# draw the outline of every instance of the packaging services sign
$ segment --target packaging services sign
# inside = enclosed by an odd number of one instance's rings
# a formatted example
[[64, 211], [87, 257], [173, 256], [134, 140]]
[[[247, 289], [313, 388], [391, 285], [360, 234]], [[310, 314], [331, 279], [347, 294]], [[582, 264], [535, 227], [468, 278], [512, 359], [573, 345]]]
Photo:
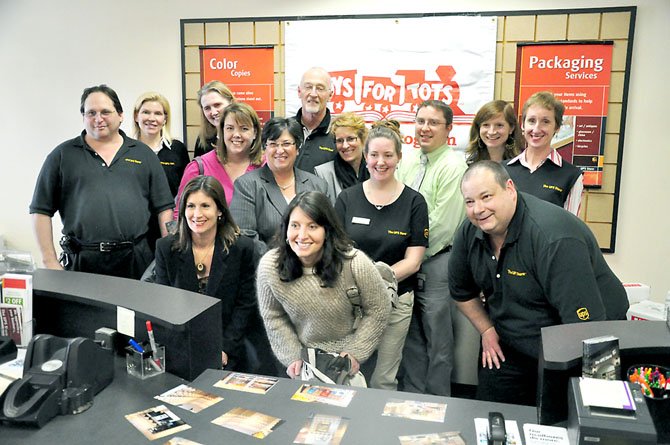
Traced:
[[254, 47], [200, 47], [201, 67], [201, 85], [216, 79], [227, 85], [237, 100], [247, 103], [254, 108], [262, 122], [271, 118], [274, 111], [274, 50], [272, 46]]
[[355, 112], [363, 116], [367, 123], [386, 118], [401, 121], [405, 144], [415, 147], [413, 122], [418, 105], [425, 100], [436, 99], [448, 103], [454, 111], [454, 127], [450, 136], [449, 144], [462, 150], [467, 146], [471, 121], [480, 106], [493, 99], [494, 85], [497, 18], [493, 17], [466, 16], [384, 19], [355, 19], [307, 20], [285, 23], [285, 90], [287, 115], [294, 115], [301, 106], [297, 91], [301, 76], [310, 67], [319, 66], [325, 68], [331, 75], [334, 93], [329, 107], [332, 113]]
[[517, 44], [517, 63], [515, 93], [515, 107], [520, 116], [522, 106], [531, 95], [539, 91], [550, 91], [566, 106], [562, 125], [552, 141], [552, 145], [565, 159], [581, 169], [584, 173], [584, 185], [588, 187], [600, 187], [602, 183], [602, 176], [604, 157], [604, 145], [610, 84], [613, 43], [609, 42], [570, 42]]

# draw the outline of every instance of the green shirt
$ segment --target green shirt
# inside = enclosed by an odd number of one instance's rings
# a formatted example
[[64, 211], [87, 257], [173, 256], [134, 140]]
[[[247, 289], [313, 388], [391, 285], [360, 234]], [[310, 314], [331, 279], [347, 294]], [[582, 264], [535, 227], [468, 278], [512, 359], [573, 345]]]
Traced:
[[[419, 191], [426, 200], [428, 208], [430, 233], [429, 234], [429, 245], [424, 258], [429, 258], [452, 244], [455, 231], [466, 216], [464, 202], [460, 189], [460, 181], [467, 167], [463, 155], [455, 151], [446, 144], [427, 154], [428, 162], [424, 178]], [[396, 173], [397, 179], [409, 186], [413, 181], [419, 169], [421, 150], [416, 150], [403, 158]]]

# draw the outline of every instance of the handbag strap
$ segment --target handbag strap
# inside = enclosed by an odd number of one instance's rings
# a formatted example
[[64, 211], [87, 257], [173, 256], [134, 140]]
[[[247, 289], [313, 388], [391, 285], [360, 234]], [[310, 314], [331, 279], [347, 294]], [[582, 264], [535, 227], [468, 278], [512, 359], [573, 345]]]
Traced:
[[361, 297], [360, 292], [356, 283], [355, 276], [353, 272], [353, 259], [356, 254], [356, 250], [348, 261], [348, 265], [343, 265], [343, 273], [346, 293], [352, 307], [354, 315], [354, 322], [353, 329], [356, 330], [363, 316], [361, 302]]
[[196, 156], [195, 159], [196, 162], [198, 166], [198, 173], [199, 175], [203, 175], [204, 173], [204, 165], [202, 160], [200, 156]]

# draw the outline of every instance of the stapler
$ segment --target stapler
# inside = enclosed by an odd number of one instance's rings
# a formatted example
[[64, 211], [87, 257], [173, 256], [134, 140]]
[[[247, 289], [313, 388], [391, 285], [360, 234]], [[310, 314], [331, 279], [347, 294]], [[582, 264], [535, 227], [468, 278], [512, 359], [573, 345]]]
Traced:
[[107, 386], [113, 380], [114, 374], [113, 350], [101, 347], [90, 339], [79, 337], [70, 339], [41, 334], [33, 337], [28, 346], [25, 357], [23, 378], [12, 382], [0, 398], [0, 420], [41, 427], [58, 414], [76, 414], [84, 411], [92, 405], [94, 396]]

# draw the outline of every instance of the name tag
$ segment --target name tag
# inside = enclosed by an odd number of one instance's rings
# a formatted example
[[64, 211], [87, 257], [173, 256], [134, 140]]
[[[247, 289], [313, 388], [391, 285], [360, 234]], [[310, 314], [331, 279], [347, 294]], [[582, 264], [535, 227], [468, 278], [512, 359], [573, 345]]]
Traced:
[[369, 225], [370, 223], [370, 219], [368, 218], [356, 217], [352, 217], [352, 224], [358, 224]]

